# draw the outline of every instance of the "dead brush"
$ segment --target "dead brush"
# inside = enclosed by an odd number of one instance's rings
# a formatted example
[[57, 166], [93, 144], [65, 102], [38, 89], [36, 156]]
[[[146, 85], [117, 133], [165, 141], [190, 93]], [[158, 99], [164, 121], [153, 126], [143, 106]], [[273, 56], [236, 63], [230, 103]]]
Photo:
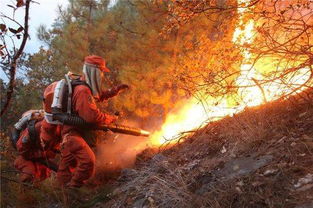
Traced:
[[[194, 133], [192, 137], [187, 139], [182, 143], [162, 152], [163, 157], [158, 160], [151, 156], [148, 163], [143, 161], [137, 170], [133, 170], [126, 180], [121, 183], [107, 207], [212, 207], [216, 208], [235, 207], [252, 207], [256, 208], [271, 207], [295, 207], [295, 202], [300, 197], [288, 194], [293, 183], [291, 177], [300, 178], [311, 172], [312, 157], [311, 140], [313, 133], [311, 129], [313, 112], [311, 104], [302, 99], [292, 101], [282, 100], [266, 104], [266, 105], [247, 109], [243, 112], [232, 117], [228, 117], [216, 122], [212, 122], [204, 128]], [[252, 154], [258, 155], [271, 154], [274, 159], [268, 165], [261, 169], [240, 178], [236, 178], [226, 181], [220, 180], [210, 184], [212, 171], [223, 168], [224, 163], [238, 157], [245, 157]], [[277, 174], [270, 176], [261, 176], [268, 169], [278, 169]], [[208, 185], [208, 189], [200, 194], [197, 190]], [[296, 146], [290, 146], [294, 138], [298, 140]], [[307, 139], [300, 139], [305, 132]], [[242, 185], [237, 185], [238, 180], [243, 181]], [[226, 148], [226, 152], [222, 152], [223, 146]], [[205, 180], [200, 180], [203, 174]], [[287, 196], [289, 201], [285, 201]]]
[[18, 177], [20, 172], [14, 168], [14, 161], [17, 156], [17, 152], [12, 146], [10, 142], [8, 137], [3, 135], [0, 141], [1, 157], [1, 203], [0, 201], [1, 207], [48, 207], [54, 205], [63, 206], [64, 204], [62, 198], [62, 196], [59, 192], [55, 187], [55, 177], [53, 176], [49, 178], [44, 181], [33, 184], [23, 183], [19, 181]]
[[240, 187], [236, 186], [236, 180], [230, 181], [226, 183], [222, 183], [214, 187], [212, 187], [210, 191], [199, 197], [199, 204], [201, 201], [201, 206], [204, 207], [225, 208], [226, 207], [242, 207], [265, 208], [288, 207], [285, 199], [289, 197], [287, 193], [287, 189], [282, 189], [281, 186], [286, 184], [288, 180], [286, 177], [282, 177], [279, 182], [271, 179], [267, 179], [260, 182], [259, 181], [260, 185], [257, 185], [256, 180], [257, 180], [256, 175], [250, 175], [241, 180], [243, 180], [245, 185]]
[[193, 194], [188, 190], [188, 185], [184, 176], [183, 172], [178, 169], [175, 165], [171, 164], [166, 160], [162, 160], [157, 162], [151, 166], [145, 167], [139, 171], [133, 171], [132, 173], [133, 177], [130, 175], [128, 180], [121, 189], [115, 190], [115, 196], [119, 196], [123, 195], [124, 197], [118, 201], [115, 201], [114, 207], [127, 207], [136, 204], [140, 203], [152, 206], [163, 207], [188, 207], [193, 198]]
[[[247, 142], [250, 143], [251, 149], [258, 148], [262, 143], [267, 142], [272, 139], [277, 139], [281, 138], [284, 134], [288, 134], [291, 128], [294, 124], [291, 122], [297, 114], [298, 110], [293, 108], [295, 107], [287, 100], [283, 102], [276, 102], [270, 103], [264, 106], [247, 109], [243, 112], [237, 115], [230, 117], [224, 119], [218, 122], [219, 124], [216, 131], [220, 138], [225, 139], [226, 143], [237, 141]], [[276, 135], [279, 138], [271, 138]], [[291, 114], [290, 109], [293, 109]], [[281, 106], [284, 105], [284, 108]]]

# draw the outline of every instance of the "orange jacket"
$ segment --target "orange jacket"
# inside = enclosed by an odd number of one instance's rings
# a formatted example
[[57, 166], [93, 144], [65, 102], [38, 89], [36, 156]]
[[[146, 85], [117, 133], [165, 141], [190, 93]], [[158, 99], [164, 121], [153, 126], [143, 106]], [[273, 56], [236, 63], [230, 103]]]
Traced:
[[73, 112], [75, 112], [82, 118], [89, 123], [100, 124], [108, 124], [112, 123], [115, 119], [115, 117], [105, 113], [102, 113], [98, 108], [92, 95], [91, 91], [88, 87], [83, 85], [80, 85], [74, 88], [72, 103], [72, 108]]
[[[72, 97], [72, 112], [83, 118], [86, 122], [96, 124], [94, 125], [109, 124], [115, 121], [115, 117], [100, 111], [96, 104], [91, 91], [89, 87], [85, 85], [78, 85], [74, 87]], [[46, 112], [51, 113], [51, 105], [53, 101], [53, 95], [57, 82], [54, 82], [47, 87], [44, 93], [44, 108]], [[118, 88], [114, 89], [105, 91], [101, 97], [101, 101], [105, 100], [118, 94]], [[64, 125], [62, 128], [62, 135], [66, 134], [73, 130], [74, 131], [79, 132], [80, 129], [74, 126]], [[44, 125], [44, 129], [49, 129], [49, 126], [53, 127], [53, 123], [48, 125]], [[43, 137], [44, 141], [51, 139], [46, 136], [48, 138]], [[67, 104], [66, 102], [63, 102], [63, 106]]]
[[[109, 124], [115, 121], [115, 117], [100, 111], [96, 104], [91, 91], [87, 86], [83, 85], [79, 85], [74, 88], [72, 98], [72, 112], [77, 114], [79, 117], [83, 118], [86, 122], [90, 123], [94, 123], [95, 125], [108, 124]], [[79, 128], [77, 127], [65, 125], [62, 132], [63, 135], [73, 130], [75, 131], [79, 131]]]

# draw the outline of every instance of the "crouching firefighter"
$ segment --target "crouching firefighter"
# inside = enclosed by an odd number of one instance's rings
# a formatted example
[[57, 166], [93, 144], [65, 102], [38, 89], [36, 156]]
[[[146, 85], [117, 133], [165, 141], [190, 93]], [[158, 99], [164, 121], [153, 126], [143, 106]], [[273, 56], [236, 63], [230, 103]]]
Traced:
[[55, 82], [48, 86], [44, 92], [44, 98], [45, 122], [42, 128], [43, 138], [45, 141], [51, 138], [45, 138], [49, 132], [57, 126], [61, 126], [62, 143], [61, 144], [61, 159], [57, 175], [57, 178], [61, 186], [71, 188], [80, 187], [94, 174], [95, 166], [95, 155], [84, 139], [82, 128], [78, 127], [79, 119], [80, 118], [89, 124], [98, 125], [109, 125], [117, 119], [117, 116], [104, 113], [100, 111], [96, 105], [95, 101], [101, 102], [116, 95], [122, 90], [129, 87], [126, 85], [120, 85], [108, 90], [104, 90], [104, 85], [107, 81], [104, 73], [109, 71], [103, 58], [94, 55], [85, 57], [85, 61], [83, 65], [83, 75], [81, 76], [69, 73], [65, 75], [65, 79]]
[[31, 110], [24, 113], [21, 118], [14, 126], [11, 133], [11, 139], [13, 146], [17, 149], [19, 156], [15, 159], [14, 164], [15, 168], [20, 171], [20, 181], [29, 183], [38, 182], [43, 180], [50, 176], [51, 170], [57, 172], [57, 165], [52, 161], [59, 150], [59, 144], [60, 140], [57, 136], [57, 132], [55, 132], [53, 140], [54, 144], [50, 144], [51, 149], [45, 149], [39, 136], [42, 122], [44, 117], [43, 110]]

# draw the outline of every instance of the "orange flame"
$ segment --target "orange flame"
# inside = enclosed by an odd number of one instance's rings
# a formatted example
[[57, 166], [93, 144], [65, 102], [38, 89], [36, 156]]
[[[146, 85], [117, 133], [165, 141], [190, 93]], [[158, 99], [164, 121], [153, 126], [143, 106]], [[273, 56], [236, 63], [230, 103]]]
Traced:
[[[249, 106], [256, 106], [261, 104], [265, 101], [271, 101], [277, 99], [283, 95], [292, 92], [292, 88], [286, 86], [283, 82], [278, 80], [274, 82], [269, 82], [261, 85], [263, 93], [260, 88], [257, 84], [255, 80], [267, 80], [259, 71], [263, 71], [250, 64], [249, 62], [252, 58], [253, 54], [251, 54], [248, 50], [244, 50], [242, 54], [244, 58], [243, 62], [241, 66], [241, 73], [236, 82], [237, 86], [243, 88], [240, 88], [239, 93], [242, 98], [244, 105]], [[239, 45], [250, 44], [253, 42], [255, 35], [254, 27], [255, 24], [253, 20], [249, 20], [245, 25], [243, 29], [239, 27], [236, 28], [233, 37], [233, 42]], [[293, 83], [293, 85], [300, 85], [305, 83], [309, 78], [311, 73], [309, 68], [301, 68], [298, 72], [287, 77], [289, 83]], [[244, 7], [238, 8], [238, 12], [240, 15], [239, 25], [243, 25], [243, 20], [248, 9], [246, 6], [251, 2], [243, 0], [238, 0], [238, 4]], [[258, 60], [258, 66], [263, 66], [261, 67], [269, 66], [273, 67], [273, 62], [275, 61], [268, 57]], [[282, 70], [278, 66], [277, 71]], [[244, 86], [252, 86], [250, 87], [242, 87]], [[297, 90], [301, 92], [301, 89]]]
[[204, 126], [209, 119], [211, 121], [216, 120], [239, 111], [235, 108], [227, 108], [227, 104], [226, 99], [222, 101], [218, 106], [214, 106], [213, 101], [215, 100], [211, 100], [210, 104], [215, 107], [211, 107], [210, 111], [203, 106], [197, 99], [193, 98], [185, 101], [183, 106], [173, 110], [166, 118], [165, 122], [159, 131], [153, 133], [150, 137], [150, 142], [153, 147], [157, 147], [165, 143], [172, 144], [177, 142], [177, 141], [183, 133], [188, 133], [193, 130]]
[[[240, 76], [237, 78], [236, 83], [239, 88], [238, 94], [242, 99], [242, 103], [237, 106], [228, 106], [226, 98], [212, 99], [205, 101], [207, 106], [210, 106], [210, 110], [206, 109], [197, 99], [193, 98], [185, 101], [183, 106], [178, 106], [174, 111], [170, 112], [160, 130], [155, 132], [150, 136], [149, 140], [152, 147], [158, 147], [164, 144], [175, 144], [183, 133], [189, 132], [195, 129], [203, 127], [208, 121], [214, 121], [241, 111], [248, 106], [256, 106], [261, 104], [265, 101], [271, 101], [276, 99], [287, 93], [291, 93], [293, 89], [287, 88], [285, 84], [280, 81], [264, 83], [262, 85], [263, 92], [257, 84], [255, 80], [264, 80], [265, 78], [256, 67], [249, 64], [249, 62], [253, 56], [247, 49], [242, 52], [243, 62], [240, 68], [241, 72]], [[255, 24], [252, 19], [244, 24], [243, 20], [248, 10], [245, 6], [249, 4], [251, 1], [242, 0], [238, 0], [238, 5], [243, 5], [238, 11], [240, 17], [239, 21], [239, 25], [243, 25], [243, 27], [237, 27], [234, 32], [232, 41], [236, 44], [241, 45], [253, 43], [254, 39], [255, 29], [254, 31]], [[304, 68], [299, 70], [297, 74], [289, 78], [289, 82], [296, 84], [303, 84], [310, 78], [310, 68]], [[271, 65], [272, 61], [271, 58], [262, 58], [260, 65], [262, 66]], [[213, 105], [218, 101], [219, 105]], [[251, 86], [249, 87], [242, 87], [244, 86]]]

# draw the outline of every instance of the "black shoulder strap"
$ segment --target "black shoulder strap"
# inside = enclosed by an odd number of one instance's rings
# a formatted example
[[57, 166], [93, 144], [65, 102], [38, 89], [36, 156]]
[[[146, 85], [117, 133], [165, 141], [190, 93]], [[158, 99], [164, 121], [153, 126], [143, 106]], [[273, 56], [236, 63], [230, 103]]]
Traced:
[[[68, 97], [73, 95], [71, 94], [70, 96], [69, 92], [70, 88], [69, 90], [68, 83], [70, 82], [67, 82], [64, 93], [63, 92], [62, 107], [62, 112], [66, 113], [67, 112], [68, 114], [72, 114], [72, 109], [69, 111], [68, 106], [71, 106], [71, 109], [72, 107], [72, 99], [71, 101], [72, 97]], [[72, 94], [76, 86], [82, 85], [86, 86], [92, 91], [90, 87], [86, 82], [81, 80], [79, 78], [77, 79], [71, 79], [70, 81]], [[69, 103], [70, 101], [70, 104]]]
[[36, 125], [37, 120], [31, 120], [28, 122], [27, 129], [28, 127], [29, 136], [32, 143], [33, 141], [33, 143], [37, 141], [38, 135], [36, 131], [35, 125]]
[[77, 79], [75, 79], [71, 81], [72, 85], [73, 88], [79, 85], [85, 85], [86, 86], [91, 90], [90, 86], [84, 81]]

